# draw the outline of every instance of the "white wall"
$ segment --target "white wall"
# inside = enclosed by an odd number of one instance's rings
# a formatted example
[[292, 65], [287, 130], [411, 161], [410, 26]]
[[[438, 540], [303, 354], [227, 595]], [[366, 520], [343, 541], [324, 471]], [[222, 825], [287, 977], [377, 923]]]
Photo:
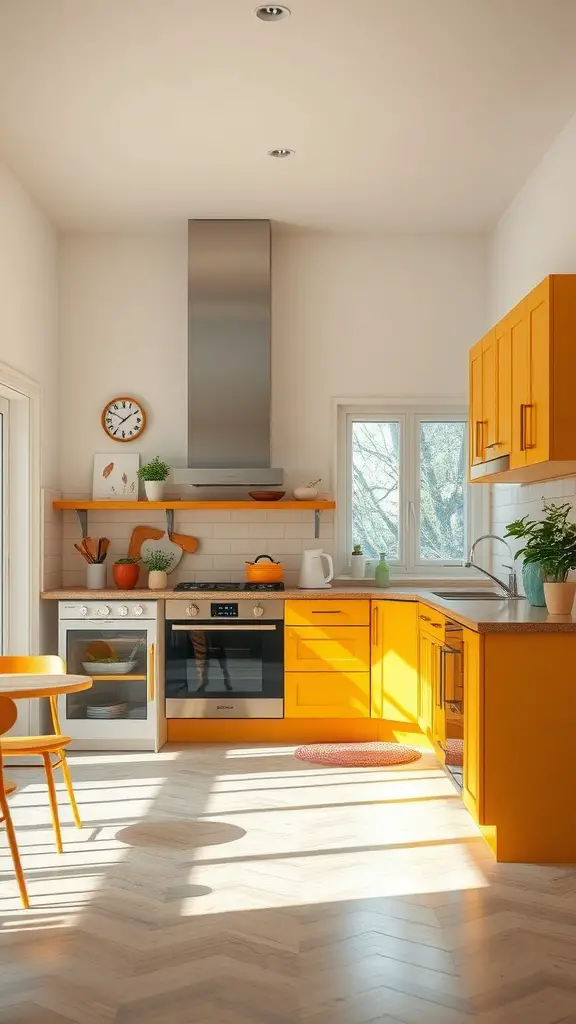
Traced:
[[[490, 323], [495, 322], [545, 276], [552, 273], [576, 273], [576, 115], [571, 120], [552, 145], [504, 214], [493, 235], [490, 246]], [[511, 520], [527, 514], [539, 519], [543, 497], [553, 501], [570, 501], [576, 508], [576, 478], [548, 483], [506, 487], [501, 485], [493, 488], [492, 507], [492, 521], [496, 532], [501, 532]]]
[[59, 373], [57, 236], [49, 220], [8, 170], [0, 163], [0, 360], [38, 382], [42, 388], [42, 484], [53, 488], [58, 485], [58, 425]]
[[[478, 236], [398, 238], [275, 230], [273, 238], [273, 461], [286, 469], [288, 484], [319, 474], [330, 491], [334, 440], [333, 397], [414, 395], [466, 397], [468, 348], [481, 333], [485, 322], [486, 278], [485, 242]], [[67, 236], [61, 247], [61, 323], [63, 416], [61, 437], [63, 490], [67, 493], [90, 491], [93, 453], [119, 450], [105, 438], [98, 419], [106, 399], [120, 393], [134, 394], [144, 401], [150, 417], [147, 431], [135, 446], [145, 458], [160, 453], [175, 465], [186, 465], [186, 269], [187, 251], [186, 224], [172, 234]]]

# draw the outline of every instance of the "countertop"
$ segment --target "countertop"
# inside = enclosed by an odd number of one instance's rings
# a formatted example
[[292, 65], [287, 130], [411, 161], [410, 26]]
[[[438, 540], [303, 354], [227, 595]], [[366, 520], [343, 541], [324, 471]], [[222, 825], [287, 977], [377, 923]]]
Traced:
[[[576, 632], [576, 616], [552, 616], [543, 608], [534, 608], [524, 600], [488, 600], [458, 601], [456, 587], [453, 598], [439, 598], [426, 589], [393, 586], [384, 590], [367, 584], [358, 586], [336, 584], [329, 589], [315, 590], [302, 590], [295, 588], [261, 594], [240, 594], [236, 591], [224, 592], [159, 590], [138, 589], [123, 591], [114, 588], [96, 591], [81, 588], [52, 590], [41, 593], [42, 599], [62, 601], [129, 600], [198, 600], [229, 601], [252, 596], [269, 600], [321, 600], [364, 599], [420, 601], [458, 621], [462, 624], [480, 633], [508, 633]], [[450, 589], [446, 584], [442, 589]]]

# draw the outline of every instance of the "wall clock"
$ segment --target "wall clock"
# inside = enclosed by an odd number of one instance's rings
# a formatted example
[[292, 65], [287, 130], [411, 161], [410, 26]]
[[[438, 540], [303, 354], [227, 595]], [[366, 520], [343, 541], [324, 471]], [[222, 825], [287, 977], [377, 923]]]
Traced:
[[122, 396], [113, 399], [107, 404], [102, 412], [101, 419], [102, 427], [110, 438], [116, 441], [125, 442], [134, 440], [142, 434], [146, 425], [146, 415], [141, 403], [132, 397]]

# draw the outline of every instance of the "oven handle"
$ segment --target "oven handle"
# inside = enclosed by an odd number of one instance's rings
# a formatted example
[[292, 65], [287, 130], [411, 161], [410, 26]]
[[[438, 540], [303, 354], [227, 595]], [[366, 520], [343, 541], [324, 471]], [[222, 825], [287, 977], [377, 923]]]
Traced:
[[186, 624], [174, 624], [170, 627], [173, 631], [198, 632], [210, 632], [251, 631], [275, 631], [277, 627], [272, 624], [250, 624], [243, 625], [235, 624], [218, 625], [206, 624], [202, 625]]

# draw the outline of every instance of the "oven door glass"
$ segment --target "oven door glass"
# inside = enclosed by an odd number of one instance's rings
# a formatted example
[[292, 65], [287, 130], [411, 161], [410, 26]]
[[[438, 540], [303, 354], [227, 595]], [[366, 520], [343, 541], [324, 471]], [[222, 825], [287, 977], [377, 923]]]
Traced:
[[148, 684], [147, 629], [129, 628], [118, 628], [114, 625], [104, 630], [69, 627], [66, 634], [66, 652], [67, 670], [70, 674], [89, 675], [94, 679], [92, 689], [66, 695], [66, 718], [73, 719], [114, 720], [118, 719], [145, 720], [148, 714], [147, 700]]
[[283, 621], [259, 623], [237, 621], [232, 624], [209, 621], [189, 623], [167, 622], [166, 647], [166, 698], [209, 698], [231, 697], [248, 698], [281, 697], [283, 693]]

